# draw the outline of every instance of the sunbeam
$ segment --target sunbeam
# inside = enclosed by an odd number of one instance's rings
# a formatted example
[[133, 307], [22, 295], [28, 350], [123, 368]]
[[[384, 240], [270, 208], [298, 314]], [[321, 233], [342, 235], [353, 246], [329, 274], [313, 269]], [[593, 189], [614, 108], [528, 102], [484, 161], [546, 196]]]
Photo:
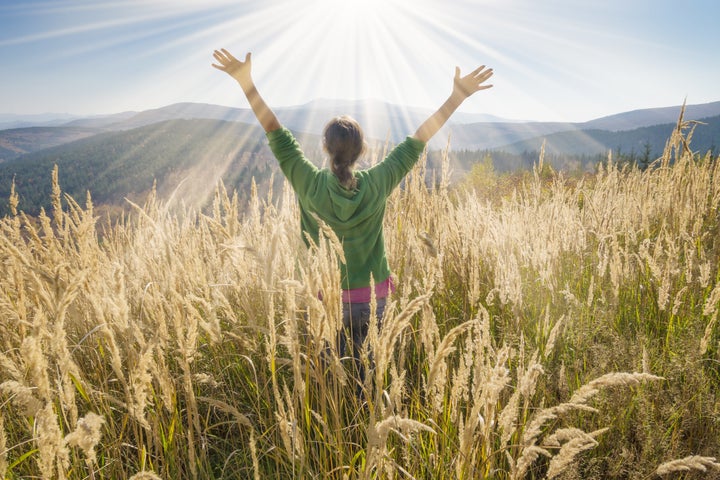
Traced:
[[[378, 112], [377, 103], [368, 100], [383, 100], [397, 105], [418, 106], [427, 111], [442, 102], [451, 89], [454, 66], [461, 63], [466, 70], [481, 63], [444, 38], [448, 30], [427, 28], [433, 23], [434, 8], [432, 1], [418, 2], [413, 5], [396, 1], [363, 2], [359, 1], [339, 2], [328, 0], [315, 0], [307, 3], [300, 9], [295, 8], [292, 16], [285, 13], [294, 8], [290, 2], [272, 2], [261, 12], [256, 13], [252, 28], [262, 38], [242, 45], [237, 39], [246, 39], [247, 18], [229, 19], [217, 27], [218, 33], [229, 36], [223, 44], [241, 56], [246, 51], [253, 51], [253, 70], [258, 86], [271, 105], [298, 105], [320, 98], [324, 98], [325, 104], [337, 109], [345, 100], [361, 100], [367, 103], [367, 111], [355, 113], [365, 118], [364, 127], [376, 137], [385, 138], [390, 122], [375, 124], [375, 118], [382, 118], [383, 111]], [[410, 128], [417, 127], [418, 116], [407, 110], [402, 120], [395, 124], [403, 130], [394, 134], [410, 134]], [[225, 104], [242, 104], [243, 99], [236, 93], [226, 94]], [[320, 119], [312, 118], [307, 121], [316, 125]]]

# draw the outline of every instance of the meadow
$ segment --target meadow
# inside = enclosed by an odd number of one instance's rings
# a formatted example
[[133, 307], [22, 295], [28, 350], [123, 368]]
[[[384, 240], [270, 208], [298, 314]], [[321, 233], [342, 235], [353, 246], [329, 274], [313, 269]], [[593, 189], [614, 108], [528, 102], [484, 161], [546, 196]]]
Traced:
[[433, 175], [422, 160], [389, 202], [385, 228], [389, 259], [399, 286], [387, 307], [381, 328], [372, 327], [363, 357], [370, 372], [358, 387], [350, 359], [339, 358], [333, 348], [341, 310], [339, 268], [343, 251], [330, 230], [310, 251], [302, 243], [294, 194], [286, 187], [280, 198], [253, 196], [246, 206], [219, 184], [212, 207], [203, 213], [184, 208], [180, 199], [150, 198], [114, 224], [97, 220], [90, 197], [79, 203], [63, 194], [55, 171], [52, 210], [32, 219], [17, 211], [17, 194], [8, 198], [12, 212], [0, 221], [0, 478], [138, 479], [328, 479], [587, 479], [720, 478], [720, 268], [720, 165], [719, 158], [691, 152], [691, 128], [681, 120], [662, 157], [645, 170], [605, 161], [594, 174], [572, 178], [548, 169], [541, 156], [534, 170], [510, 186], [486, 177], [482, 190], [449, 186], [447, 167]]

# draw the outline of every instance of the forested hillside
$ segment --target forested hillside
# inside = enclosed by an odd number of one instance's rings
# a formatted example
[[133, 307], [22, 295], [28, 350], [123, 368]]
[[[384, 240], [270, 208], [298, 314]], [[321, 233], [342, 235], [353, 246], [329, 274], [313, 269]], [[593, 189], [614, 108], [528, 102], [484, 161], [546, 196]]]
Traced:
[[100, 130], [92, 128], [69, 126], [63, 126], [61, 127], [35, 127], [0, 130], [0, 163], [17, 158], [25, 154], [42, 150], [48, 148], [67, 143], [98, 134]]
[[127, 131], [105, 133], [22, 157], [0, 165], [0, 216], [7, 214], [7, 204], [13, 179], [19, 196], [19, 208], [29, 214], [37, 214], [42, 206], [48, 208], [51, 188], [51, 170], [58, 164], [60, 181], [63, 191], [79, 201], [84, 201], [86, 192], [90, 190], [94, 204], [128, 205], [124, 198], [136, 199], [143, 198], [157, 180], [158, 194], [165, 199], [178, 189], [177, 199], [189, 205], [203, 206], [220, 179], [231, 189], [237, 189], [241, 197], [248, 195], [252, 178], [261, 184], [270, 178], [274, 164], [261, 128], [240, 123], [209, 120], [174, 120]]
[[[621, 154], [634, 155], [639, 155], [648, 150], [651, 157], [656, 158], [660, 156], [667, 140], [672, 131], [676, 128], [676, 123], [669, 123], [623, 131], [612, 131], [595, 129], [587, 130], [577, 130], [554, 133], [517, 142], [499, 149], [511, 153], [518, 153], [530, 151], [539, 151], [544, 141], [546, 153], [568, 155], [587, 155], [606, 154], [611, 151]], [[720, 144], [720, 116], [714, 116], [697, 121], [692, 138], [693, 150], [702, 154], [710, 150], [716, 152]]]

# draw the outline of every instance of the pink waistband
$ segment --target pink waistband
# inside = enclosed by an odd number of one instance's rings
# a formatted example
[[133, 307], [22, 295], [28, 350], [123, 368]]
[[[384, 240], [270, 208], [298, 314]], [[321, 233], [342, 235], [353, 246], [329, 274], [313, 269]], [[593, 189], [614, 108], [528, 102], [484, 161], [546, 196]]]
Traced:
[[[345, 303], [367, 303], [371, 301], [371, 287], [363, 287], [359, 288], [346, 290], [342, 290], [342, 301]], [[391, 276], [384, 281], [375, 285], [375, 294], [376, 298], [384, 298], [396, 290]]]

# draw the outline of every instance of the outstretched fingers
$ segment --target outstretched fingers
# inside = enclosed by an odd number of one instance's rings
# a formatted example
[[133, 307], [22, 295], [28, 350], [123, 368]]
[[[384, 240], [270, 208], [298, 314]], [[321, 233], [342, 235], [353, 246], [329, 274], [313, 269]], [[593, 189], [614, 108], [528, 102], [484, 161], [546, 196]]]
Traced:
[[222, 47], [221, 51], [224, 55], [231, 59], [235, 59], [235, 58], [227, 49], [223, 48]]
[[231, 61], [228, 57], [226, 53], [216, 50], [213, 52], [213, 56], [220, 65], [213, 63], [212, 66], [218, 69], [223, 70], [226, 68], [227, 64]]
[[486, 81], [492, 76], [494, 72], [492, 68], [486, 69], [484, 64], [472, 72], [472, 77], [476, 85], [478, 90], [486, 89], [492, 87], [492, 85], [481, 85]]
[[231, 72], [240, 69], [249, 68], [251, 59], [251, 53], [247, 52], [244, 62], [239, 60], [235, 57], [226, 49], [223, 48], [219, 50], [214, 50], [213, 55], [214, 59], [219, 63], [213, 63], [212, 66], [219, 70], [231, 73]]
[[486, 69], [484, 65], [483, 65], [472, 72], [469, 76], [479, 82], [485, 81], [493, 75], [493, 69], [490, 68]]
[[493, 70], [483, 65], [481, 65], [470, 73], [464, 76], [461, 76], [459, 67], [456, 67], [455, 72], [455, 89], [466, 97], [469, 96], [478, 91], [487, 89], [492, 87], [492, 85], [483, 85], [493, 74]]
[[478, 75], [481, 71], [485, 69], [486, 66], [485, 65], [481, 65], [472, 72], [469, 76], [471, 76], [473, 77]]

